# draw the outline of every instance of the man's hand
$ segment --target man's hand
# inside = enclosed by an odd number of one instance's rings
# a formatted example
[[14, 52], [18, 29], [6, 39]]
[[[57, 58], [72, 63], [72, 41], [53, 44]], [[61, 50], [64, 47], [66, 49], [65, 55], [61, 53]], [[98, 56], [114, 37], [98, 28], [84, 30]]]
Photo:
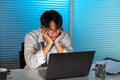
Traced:
[[59, 34], [55, 41], [54, 42], [55, 45], [57, 49], [58, 53], [63, 53], [63, 48], [60, 44], [59, 41], [64, 34], [64, 31], [61, 29], [60, 29], [56, 32]]
[[48, 28], [43, 27], [41, 32], [43, 37], [47, 43], [47, 44], [51, 44], [52, 46], [53, 42], [49, 36], [48, 35]]
[[44, 27], [43, 27], [41, 32], [43, 37], [47, 43], [47, 45], [43, 48], [44, 56], [46, 57], [47, 54], [51, 47], [53, 43], [53, 42], [49, 36], [48, 35], [48, 29]]
[[64, 34], [63, 28], [62, 30], [61, 28], [57, 30], [58, 37], [55, 39], [54, 44], [57, 43], [59, 43], [60, 40]]

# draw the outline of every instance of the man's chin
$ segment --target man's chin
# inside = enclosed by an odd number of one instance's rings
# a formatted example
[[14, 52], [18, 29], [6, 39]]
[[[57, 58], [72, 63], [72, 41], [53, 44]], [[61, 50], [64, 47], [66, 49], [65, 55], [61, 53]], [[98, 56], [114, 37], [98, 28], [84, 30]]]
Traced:
[[55, 41], [55, 39], [52, 39], [52, 41]]
[[55, 39], [52, 39], [52, 41], [55, 41]]

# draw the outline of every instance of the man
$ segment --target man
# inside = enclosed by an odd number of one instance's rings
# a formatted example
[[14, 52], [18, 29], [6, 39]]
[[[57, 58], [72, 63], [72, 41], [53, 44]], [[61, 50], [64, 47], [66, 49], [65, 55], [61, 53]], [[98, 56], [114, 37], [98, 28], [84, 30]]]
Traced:
[[28, 68], [35, 69], [41, 67], [46, 66], [47, 63], [49, 59], [49, 54], [54, 53], [62, 53], [69, 52], [73, 51], [70, 38], [64, 31], [62, 27], [62, 17], [57, 11], [53, 10], [48, 10], [50, 11], [46, 11], [41, 15], [40, 19], [41, 25], [41, 29], [35, 30], [29, 33], [25, 36], [24, 54], [26, 63], [26, 67], [24, 68]]

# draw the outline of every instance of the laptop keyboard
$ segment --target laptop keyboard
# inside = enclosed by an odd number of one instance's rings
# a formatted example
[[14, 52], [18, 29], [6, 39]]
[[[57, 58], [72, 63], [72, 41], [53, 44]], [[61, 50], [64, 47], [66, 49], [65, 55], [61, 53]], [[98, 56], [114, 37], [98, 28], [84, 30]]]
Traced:
[[42, 70], [38, 70], [41, 77], [43, 77], [45, 80], [46, 76], [46, 73], [47, 69], [40, 69]]

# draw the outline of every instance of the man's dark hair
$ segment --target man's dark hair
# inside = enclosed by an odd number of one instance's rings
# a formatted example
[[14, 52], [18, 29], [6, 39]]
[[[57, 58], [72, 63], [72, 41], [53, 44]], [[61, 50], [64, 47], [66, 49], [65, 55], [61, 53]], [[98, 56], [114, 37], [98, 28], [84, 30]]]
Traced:
[[41, 25], [45, 26], [47, 28], [51, 27], [49, 25], [50, 21], [54, 21], [56, 25], [57, 30], [58, 28], [62, 28], [62, 24], [63, 20], [62, 22], [62, 17], [57, 11], [53, 10], [48, 10], [50, 11], [46, 11], [41, 15], [40, 19]]

